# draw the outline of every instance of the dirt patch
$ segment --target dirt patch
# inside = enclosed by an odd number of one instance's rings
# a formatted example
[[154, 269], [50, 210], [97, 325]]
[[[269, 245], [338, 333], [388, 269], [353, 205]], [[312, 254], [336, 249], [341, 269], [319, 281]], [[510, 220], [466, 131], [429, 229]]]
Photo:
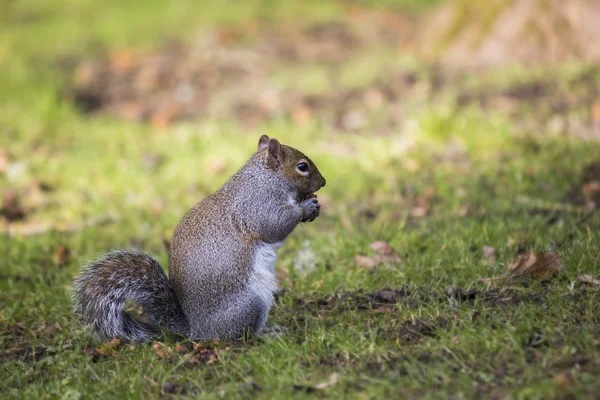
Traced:
[[314, 299], [298, 298], [294, 299], [294, 307], [316, 310], [319, 312], [329, 312], [333, 311], [340, 312], [351, 310], [368, 310], [378, 312], [383, 312], [390, 311], [395, 305], [400, 304], [409, 307], [416, 307], [433, 302], [443, 302], [444, 298], [442, 294], [429, 291], [424, 288], [406, 286], [398, 289], [382, 289], [369, 292], [365, 292], [361, 289], [354, 291], [349, 291], [330, 295]]
[[468, 302], [474, 307], [476, 301], [483, 302], [486, 306], [495, 307], [504, 307], [508, 306], [515, 307], [525, 303], [530, 303], [540, 305], [546, 304], [546, 290], [534, 293], [521, 291], [511, 288], [495, 288], [483, 289], [473, 288], [465, 290], [460, 287], [446, 287], [445, 293], [451, 306], [457, 306], [459, 303]]
[[437, 337], [440, 330], [448, 329], [452, 324], [448, 318], [438, 317], [433, 319], [422, 319], [416, 318], [402, 322], [398, 328], [388, 329], [379, 333], [383, 336], [395, 340], [399, 339], [406, 343], [415, 343], [427, 338]]
[[46, 357], [47, 353], [47, 347], [43, 345], [33, 345], [35, 346], [8, 348], [3, 348], [0, 354], [0, 361], [17, 360], [22, 361], [28, 363], [34, 363]]
[[395, 311], [397, 306], [416, 308], [430, 304], [448, 303], [452, 306], [457, 306], [461, 303], [467, 302], [474, 306], [476, 302], [482, 302], [487, 306], [494, 307], [517, 306], [524, 303], [530, 303], [542, 305], [546, 302], [546, 290], [534, 293], [522, 291], [512, 288], [492, 288], [486, 289], [476, 288], [466, 289], [450, 286], [446, 288], [444, 292], [433, 290], [423, 287], [406, 286], [395, 289], [388, 288], [367, 292], [360, 289], [356, 291], [349, 291], [316, 298], [297, 298], [293, 300], [295, 310], [300, 311], [316, 312], [320, 314], [353, 310], [377, 312], [390, 312]]
[[[0, 334], [1, 343], [0, 352], [0, 361], [17, 360], [29, 363], [34, 363], [49, 355], [48, 348], [51, 344], [38, 343], [38, 332], [29, 330], [23, 324], [17, 323], [2, 328]], [[49, 334], [50, 338], [55, 327], [45, 327], [43, 330], [44, 337]]]

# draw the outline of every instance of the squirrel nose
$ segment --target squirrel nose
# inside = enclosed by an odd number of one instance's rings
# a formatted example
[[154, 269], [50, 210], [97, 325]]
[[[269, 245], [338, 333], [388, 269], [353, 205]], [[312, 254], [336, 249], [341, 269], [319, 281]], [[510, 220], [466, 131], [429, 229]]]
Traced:
[[322, 180], [322, 186], [323, 188], [326, 184], [326, 181], [324, 177]]

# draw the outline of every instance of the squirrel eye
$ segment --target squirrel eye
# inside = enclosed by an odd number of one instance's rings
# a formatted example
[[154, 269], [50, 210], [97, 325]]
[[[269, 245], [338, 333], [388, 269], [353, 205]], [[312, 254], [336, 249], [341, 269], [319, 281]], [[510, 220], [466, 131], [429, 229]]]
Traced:
[[301, 172], [308, 172], [309, 170], [309, 165], [305, 162], [301, 162], [297, 164], [297, 169]]

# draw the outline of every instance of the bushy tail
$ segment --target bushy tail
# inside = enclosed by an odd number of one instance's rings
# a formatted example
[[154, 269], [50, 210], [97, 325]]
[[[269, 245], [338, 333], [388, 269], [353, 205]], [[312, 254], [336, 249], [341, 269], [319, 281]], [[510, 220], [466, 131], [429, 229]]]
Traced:
[[138, 251], [113, 251], [85, 266], [74, 280], [72, 298], [74, 311], [95, 337], [102, 339], [117, 338], [138, 341], [148, 340], [160, 334], [162, 329], [181, 335], [189, 335], [189, 324], [179, 304], [170, 282], [160, 264], [153, 257]]

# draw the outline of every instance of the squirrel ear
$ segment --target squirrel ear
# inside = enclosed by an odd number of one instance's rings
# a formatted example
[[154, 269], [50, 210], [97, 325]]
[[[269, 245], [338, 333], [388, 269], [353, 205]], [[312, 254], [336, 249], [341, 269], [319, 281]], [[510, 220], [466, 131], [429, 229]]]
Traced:
[[266, 135], [262, 135], [259, 140], [258, 145], [258, 151], [260, 151], [267, 148], [269, 146], [269, 142], [270, 138]]
[[281, 150], [281, 146], [278, 140], [273, 138], [269, 140], [268, 145], [268, 153], [267, 162], [269, 166], [274, 169], [278, 168], [281, 162], [281, 156], [282, 158]]

